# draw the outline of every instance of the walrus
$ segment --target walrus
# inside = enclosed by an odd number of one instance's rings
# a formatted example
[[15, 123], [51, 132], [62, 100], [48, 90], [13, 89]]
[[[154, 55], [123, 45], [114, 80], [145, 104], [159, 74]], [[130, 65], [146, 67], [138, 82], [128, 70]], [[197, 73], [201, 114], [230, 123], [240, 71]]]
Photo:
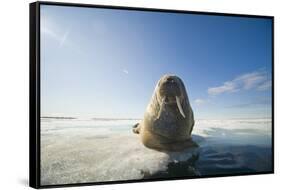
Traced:
[[198, 145], [192, 141], [191, 134], [195, 123], [194, 118], [193, 111], [189, 102], [188, 96], [183, 82], [180, 78], [174, 75], [164, 75], [158, 82], [155, 88], [154, 92], [145, 112], [144, 117], [141, 121], [133, 126], [133, 132], [140, 135], [142, 143], [148, 148], [166, 151], [179, 151], [185, 149], [189, 147], [195, 147]]

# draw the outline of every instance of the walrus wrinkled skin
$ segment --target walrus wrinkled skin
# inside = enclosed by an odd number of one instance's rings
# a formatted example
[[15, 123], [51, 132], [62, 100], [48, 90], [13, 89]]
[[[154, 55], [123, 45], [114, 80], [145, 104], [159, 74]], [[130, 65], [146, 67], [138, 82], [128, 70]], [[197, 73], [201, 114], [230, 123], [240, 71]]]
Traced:
[[175, 151], [179, 151], [186, 148], [191, 147], [196, 147], [197, 145], [191, 138], [191, 133], [193, 129], [194, 123], [194, 117], [192, 109], [190, 105], [186, 90], [184, 85], [181, 79], [174, 75], [164, 75], [158, 82], [155, 88], [153, 95], [144, 115], [143, 121], [133, 126], [133, 132], [139, 134], [141, 138], [142, 142], [146, 147], [159, 150]]

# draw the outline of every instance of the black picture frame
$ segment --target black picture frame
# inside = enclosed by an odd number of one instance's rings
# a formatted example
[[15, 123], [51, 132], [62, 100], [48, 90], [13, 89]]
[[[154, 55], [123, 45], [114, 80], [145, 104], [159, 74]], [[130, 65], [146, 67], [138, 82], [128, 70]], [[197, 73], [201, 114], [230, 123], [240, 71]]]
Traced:
[[[30, 122], [29, 131], [29, 186], [35, 188], [45, 188], [64, 187], [109, 184], [131, 183], [142, 182], [169, 180], [189, 179], [198, 178], [223, 177], [232, 176], [266, 174], [270, 174], [274, 173], [274, 17], [272, 16], [253, 15], [241, 14], [206, 12], [179, 10], [133, 7], [118, 6], [100, 5], [84, 4], [70, 3], [48, 2], [41, 1], [43, 2], [35, 2], [29, 4], [29, 40], [30, 45], [29, 49], [30, 69], [29, 82], [30, 88], [29, 95], [29, 124]], [[40, 178], [41, 173], [40, 168], [40, 5], [51, 5], [60, 6], [77, 7], [98, 8], [109, 9], [128, 10], [152, 12], [174, 13], [183, 14], [208, 15], [253, 18], [262, 18], [271, 20], [272, 24], [272, 63], [272, 114], [272, 170], [268, 172], [262, 172], [233, 174], [212, 175], [197, 177], [175, 177], [167, 179], [150, 179], [136, 180], [114, 181], [110, 181], [87, 183], [70, 184], [50, 185], [40, 185]]]

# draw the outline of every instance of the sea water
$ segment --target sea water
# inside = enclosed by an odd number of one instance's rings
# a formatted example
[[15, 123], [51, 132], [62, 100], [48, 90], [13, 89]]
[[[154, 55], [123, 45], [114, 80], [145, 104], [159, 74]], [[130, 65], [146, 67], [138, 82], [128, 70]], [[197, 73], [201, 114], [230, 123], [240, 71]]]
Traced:
[[160, 179], [174, 177], [195, 177], [215, 175], [248, 174], [258, 172], [268, 172], [272, 170], [272, 148], [271, 141], [272, 136], [271, 127], [272, 123], [271, 118], [208, 120], [196, 120], [192, 138], [200, 147], [185, 150], [180, 152], [161, 152], [146, 148], [141, 142], [138, 135], [132, 132], [132, 126], [140, 120], [129, 119], [127, 120], [114, 119], [68, 118], [41, 118], [41, 185], [64, 184], [96, 182], [111, 181], [117, 181], [155, 178]]

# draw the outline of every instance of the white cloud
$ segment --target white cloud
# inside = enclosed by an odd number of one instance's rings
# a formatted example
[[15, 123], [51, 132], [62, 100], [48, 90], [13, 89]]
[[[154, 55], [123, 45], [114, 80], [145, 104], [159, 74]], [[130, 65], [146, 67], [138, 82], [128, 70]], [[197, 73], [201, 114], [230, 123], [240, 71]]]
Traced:
[[41, 33], [46, 36], [50, 37], [56, 41], [58, 42], [59, 47], [61, 47], [68, 43], [68, 38], [70, 31], [70, 29], [69, 28], [65, 30], [64, 28], [57, 27], [54, 22], [51, 22], [51, 20], [46, 18], [42, 18], [42, 23], [40, 29], [41, 27]]
[[255, 87], [262, 82], [266, 80], [266, 73], [262, 72], [254, 72], [250, 73], [244, 74], [236, 78], [234, 81], [238, 83], [241, 82], [244, 89], [250, 89]]
[[216, 87], [208, 88], [208, 94], [212, 95], [216, 95], [227, 92], [233, 92], [238, 91], [238, 90], [235, 83], [231, 81], [228, 81], [226, 82], [221, 86]]
[[199, 99], [195, 99], [194, 102], [196, 105], [201, 105], [205, 103], [206, 101], [202, 99], [198, 98]]
[[248, 90], [252, 89], [261, 90], [266, 90], [270, 88], [271, 86], [271, 80], [268, 80], [267, 74], [266, 72], [262, 70], [263, 71], [257, 71], [241, 75], [233, 79], [234, 80], [224, 82], [222, 86], [212, 87], [208, 88], [208, 94], [213, 96], [218, 95], [224, 93], [231, 93], [236, 92], [240, 90]]
[[57, 30], [59, 29], [50, 24], [46, 24], [45, 22], [45, 24], [41, 26], [41, 34], [42, 34], [51, 38], [57, 42], [59, 48], [66, 46], [71, 49], [80, 54], [83, 56], [87, 55], [86, 54], [85, 51], [81, 49], [81, 45], [79, 46], [76, 45], [69, 37], [69, 35], [71, 32], [70, 28], [67, 29], [63, 31], [61, 30]]
[[53, 38], [58, 41], [60, 39], [58, 35], [52, 30], [49, 28], [45, 26], [41, 26], [41, 33], [49, 36]]
[[62, 47], [67, 39], [69, 32], [69, 30], [67, 30], [61, 38], [60, 40], [60, 44], [59, 47]]
[[123, 68], [123, 73], [128, 74], [129, 74], [128, 70], [124, 69]]
[[266, 90], [272, 87], [272, 81], [270, 80], [268, 80], [266, 81], [257, 87], [257, 90], [262, 91]]
[[59, 42], [59, 45], [60, 47], [64, 45], [67, 39], [69, 32], [69, 30], [66, 31], [62, 34], [64, 35], [60, 35], [56, 32], [50, 28], [46, 27], [47, 26], [42, 26], [41, 29], [41, 33], [51, 37], [52, 38], [58, 42]]

